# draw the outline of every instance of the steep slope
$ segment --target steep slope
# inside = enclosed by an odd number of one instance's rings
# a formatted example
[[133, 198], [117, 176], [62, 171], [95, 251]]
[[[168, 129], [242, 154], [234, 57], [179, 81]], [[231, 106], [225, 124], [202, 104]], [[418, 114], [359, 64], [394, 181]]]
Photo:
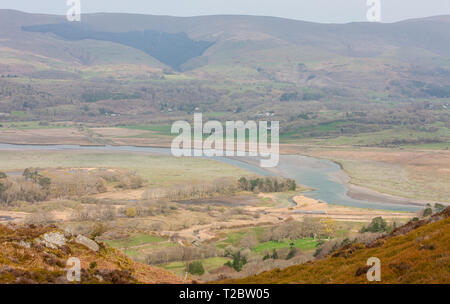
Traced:
[[163, 63], [170, 66], [175, 69], [179, 69], [181, 65], [192, 58], [199, 56], [208, 48], [213, 44], [207, 41], [196, 41], [189, 39], [185, 33], [171, 33], [148, 30], [141, 31], [121, 32], [104, 32], [93, 30], [88, 27], [75, 23], [65, 23], [31, 26], [25, 26], [21, 28], [25, 31], [43, 33], [52, 33], [61, 38], [74, 41], [89, 40], [93, 40], [106, 41], [125, 45], [144, 52], [154, 57]]
[[136, 283], [184, 283], [181, 279], [165, 270], [134, 262], [118, 251], [103, 244], [97, 244], [91, 240], [59, 231], [55, 226], [40, 226], [30, 225], [26, 226], [10, 225], [0, 225], [0, 284], [9, 283], [67, 283], [66, 274], [66, 263], [70, 256], [80, 258], [81, 266], [81, 284], [102, 283], [117, 283], [121, 284]]
[[278, 269], [262, 273], [258, 275], [242, 279], [225, 281], [221, 283], [254, 283], [258, 284], [267, 283], [332, 283], [336, 284], [345, 283], [369, 283], [366, 278], [367, 267], [366, 262], [369, 257], [378, 257], [381, 262], [381, 283], [387, 284], [406, 283], [439, 283], [450, 284], [450, 207], [440, 213], [419, 221], [413, 221], [393, 231], [390, 235], [383, 237], [368, 245], [354, 244], [346, 246], [338, 250], [325, 259], [291, 267], [282, 270]]

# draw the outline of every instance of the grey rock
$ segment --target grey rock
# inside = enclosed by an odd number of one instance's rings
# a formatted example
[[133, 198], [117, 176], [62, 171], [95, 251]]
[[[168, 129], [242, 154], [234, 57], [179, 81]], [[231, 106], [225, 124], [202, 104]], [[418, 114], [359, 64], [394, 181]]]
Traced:
[[78, 235], [75, 240], [76, 243], [83, 245], [91, 250], [92, 250], [97, 252], [100, 248], [98, 244], [94, 241], [82, 235]]
[[71, 229], [69, 228], [65, 228], [64, 231], [64, 236], [69, 239], [70, 238], [73, 236], [73, 233]]
[[[66, 239], [62, 233], [58, 232], [51, 232], [43, 235], [43, 239], [45, 244], [48, 243], [58, 247], [63, 246], [66, 244]], [[47, 246], [50, 247], [52, 246]]]
[[53, 249], [57, 249], [57, 246], [56, 246], [51, 243], [46, 241], [39, 238], [37, 238], [34, 240], [34, 244], [39, 247], [39, 246], [43, 246]]

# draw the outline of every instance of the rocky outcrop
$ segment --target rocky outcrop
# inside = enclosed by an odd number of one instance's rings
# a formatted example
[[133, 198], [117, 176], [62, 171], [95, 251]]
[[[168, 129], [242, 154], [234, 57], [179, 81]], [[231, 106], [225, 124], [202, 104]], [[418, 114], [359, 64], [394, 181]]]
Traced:
[[86, 247], [91, 250], [96, 252], [99, 251], [100, 248], [98, 244], [94, 241], [82, 235], [78, 235], [75, 240], [75, 242]]
[[184, 283], [183, 279], [165, 270], [147, 265], [134, 262], [119, 251], [104, 244], [100, 244], [82, 235], [76, 236], [72, 233], [60, 231], [57, 226], [25, 225], [0, 225], [0, 284], [12, 283], [27, 284], [55, 284], [72, 283], [67, 275], [70, 260], [74, 258], [79, 259], [80, 273], [80, 280], [76, 283], [87, 284], [107, 283], [118, 284], [151, 283]]

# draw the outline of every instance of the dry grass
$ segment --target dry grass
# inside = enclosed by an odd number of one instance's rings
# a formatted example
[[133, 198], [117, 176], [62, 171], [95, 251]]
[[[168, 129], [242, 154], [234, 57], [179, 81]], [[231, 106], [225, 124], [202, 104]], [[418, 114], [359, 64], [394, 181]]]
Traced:
[[72, 168], [123, 168], [134, 171], [149, 182], [149, 186], [170, 186], [174, 184], [181, 184], [186, 183], [190, 184], [208, 181], [223, 177], [234, 177], [249, 176], [248, 172], [230, 165], [211, 160], [196, 158], [179, 158], [141, 153], [122, 152], [82, 151], [30, 151], [0, 151], [0, 171], [21, 171], [26, 168], [30, 167], [39, 168], [53, 168], [57, 167]]
[[[54, 283], [61, 282], [65, 277], [66, 260], [70, 257], [78, 257], [81, 262], [81, 283], [182, 283], [182, 280], [167, 271], [134, 262], [118, 251], [103, 244], [98, 252], [93, 252], [83, 246], [70, 241], [57, 249], [53, 249], [37, 244], [34, 240], [45, 233], [58, 230], [53, 226], [12, 226], [8, 227], [0, 225], [0, 283]], [[27, 248], [17, 244], [21, 242], [28, 242], [31, 246]], [[98, 279], [100, 273], [103, 279]]]
[[350, 176], [352, 184], [369, 188], [380, 192], [409, 198], [445, 202], [450, 202], [450, 162], [450, 151], [393, 151], [381, 149], [377, 150], [349, 150], [319, 151], [311, 152], [312, 155], [327, 158], [339, 162], [343, 167], [345, 172]]

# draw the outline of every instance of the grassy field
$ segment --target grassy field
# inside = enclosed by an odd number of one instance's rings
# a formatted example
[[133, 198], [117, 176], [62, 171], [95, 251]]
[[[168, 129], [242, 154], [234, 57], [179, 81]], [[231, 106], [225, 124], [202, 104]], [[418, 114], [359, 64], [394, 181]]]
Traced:
[[179, 183], [193, 183], [205, 181], [211, 181], [217, 178], [226, 177], [237, 177], [249, 175], [247, 171], [222, 163], [210, 160], [195, 158], [176, 158], [168, 156], [159, 156], [146, 154], [132, 153], [120, 153], [73, 151], [67, 152], [55, 151], [0, 151], [0, 171], [7, 171], [22, 170], [28, 167], [46, 168], [51, 167], [74, 167], [87, 168], [92, 167], [125, 168], [132, 170], [142, 177], [148, 180], [150, 186], [168, 186]]
[[151, 235], [140, 233], [138, 233], [124, 239], [110, 240], [104, 241], [107, 243], [111, 246], [115, 248], [122, 248], [136, 246], [152, 243], [155, 243], [165, 241], [166, 239]]
[[153, 134], [156, 134], [166, 136], [173, 136], [171, 132], [171, 125], [129, 125], [127, 126], [121, 126], [121, 128], [123, 128], [135, 130], [150, 131], [155, 133]]
[[257, 237], [261, 235], [264, 232], [265, 228], [263, 227], [255, 227], [248, 229], [244, 229], [236, 231], [228, 231], [226, 234], [226, 238], [223, 240], [217, 243], [217, 247], [220, 248], [225, 248], [229, 245], [236, 246], [238, 246], [242, 239], [245, 234], [251, 231], [255, 232]]
[[293, 241], [284, 241], [280, 242], [274, 241], [270, 241], [258, 244], [253, 250], [256, 252], [261, 252], [269, 250], [275, 250], [285, 248], [289, 248], [291, 247], [291, 243], [293, 243], [293, 247], [296, 248], [307, 251], [307, 250], [311, 250], [315, 249], [317, 245], [317, 241], [311, 238], [303, 238], [301, 239], [297, 239]]
[[147, 253], [152, 250], [165, 247], [178, 246], [177, 243], [170, 242], [165, 238], [158, 237], [156, 236], [143, 233], [137, 233], [125, 238], [113, 240], [107, 240], [104, 242], [112, 247], [120, 250], [126, 255], [136, 260], [144, 261]]

